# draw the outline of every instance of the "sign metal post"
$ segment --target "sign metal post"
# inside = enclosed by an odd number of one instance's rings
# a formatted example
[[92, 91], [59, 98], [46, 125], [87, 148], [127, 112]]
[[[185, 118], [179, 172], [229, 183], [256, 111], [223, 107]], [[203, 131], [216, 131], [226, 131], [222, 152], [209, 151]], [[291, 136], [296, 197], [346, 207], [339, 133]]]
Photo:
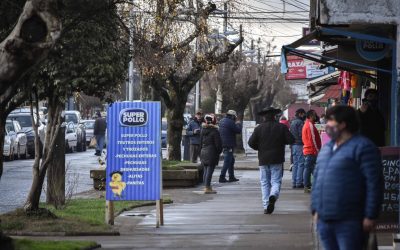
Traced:
[[160, 102], [117, 102], [109, 106], [107, 114], [107, 124], [108, 128], [107, 133], [108, 138], [107, 151], [106, 186], [106, 223], [114, 225], [114, 201], [124, 201], [128, 200], [143, 201], [156, 201], [156, 228], [163, 225], [162, 175], [161, 162], [162, 157], [161, 150], [161, 106]]

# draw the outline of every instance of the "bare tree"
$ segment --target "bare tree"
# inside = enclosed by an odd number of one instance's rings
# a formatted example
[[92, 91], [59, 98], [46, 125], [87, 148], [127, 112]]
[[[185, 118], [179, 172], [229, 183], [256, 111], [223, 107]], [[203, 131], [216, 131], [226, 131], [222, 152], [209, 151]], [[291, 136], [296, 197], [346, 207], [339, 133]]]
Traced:
[[165, 103], [168, 122], [168, 128], [169, 160], [181, 160], [180, 146], [184, 121], [183, 116], [187, 100], [188, 94], [205, 72], [211, 70], [215, 66], [228, 60], [230, 55], [243, 40], [241, 37], [237, 42], [228, 44], [224, 47], [211, 44], [207, 39], [209, 28], [207, 21], [210, 15], [217, 7], [211, 3], [205, 4], [200, 0], [177, 1], [173, 0], [151, 0], [135, 7], [137, 11], [133, 14], [133, 24], [131, 29], [134, 59], [142, 74], [142, 96], [146, 99], [150, 98], [154, 99], [159, 98]]
[[[47, 56], [48, 51], [52, 48], [59, 36], [61, 29], [61, 25], [60, 20], [57, 14], [58, 9], [56, 0], [27, 0], [15, 26], [9, 35], [0, 44], [0, 138], [4, 137], [5, 120], [9, 113], [25, 99], [25, 95], [19, 92], [19, 88], [23, 85], [23, 81], [17, 81], [26, 74], [28, 70]], [[0, 158], [0, 176], [1, 178], [3, 167], [3, 162]], [[4, 145], [3, 140], [0, 140], [0, 152], [2, 152]]]

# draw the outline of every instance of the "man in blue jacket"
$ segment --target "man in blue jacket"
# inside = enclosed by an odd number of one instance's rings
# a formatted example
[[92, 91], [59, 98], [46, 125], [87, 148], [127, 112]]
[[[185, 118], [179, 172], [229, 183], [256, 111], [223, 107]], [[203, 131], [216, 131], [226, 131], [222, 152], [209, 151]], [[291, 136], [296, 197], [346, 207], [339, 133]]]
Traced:
[[[221, 172], [219, 180], [220, 183], [233, 182], [239, 181], [234, 174], [234, 165], [235, 161], [234, 154], [234, 150], [236, 146], [236, 135], [242, 133], [242, 125], [240, 122], [236, 122], [237, 118], [237, 113], [233, 110], [229, 110], [224, 118], [220, 120], [219, 127], [219, 131], [221, 136], [224, 158], [224, 163]], [[229, 180], [226, 180], [226, 174], [227, 170], [229, 175]]]
[[186, 132], [187, 136], [189, 136], [190, 142], [190, 158], [191, 162], [196, 163], [200, 155], [201, 149], [200, 144], [200, 140], [201, 130], [203, 119], [203, 112], [199, 109], [196, 113], [195, 117], [190, 122], [188, 125]]
[[338, 249], [362, 249], [366, 234], [374, 229], [376, 220], [380, 211], [383, 195], [383, 171], [379, 152], [375, 144], [365, 137], [358, 134], [359, 127], [356, 112], [353, 108], [346, 106], [335, 106], [327, 111], [327, 122], [326, 131], [332, 140], [324, 146], [318, 155], [312, 192], [312, 212], [317, 223], [317, 228], [325, 250]]

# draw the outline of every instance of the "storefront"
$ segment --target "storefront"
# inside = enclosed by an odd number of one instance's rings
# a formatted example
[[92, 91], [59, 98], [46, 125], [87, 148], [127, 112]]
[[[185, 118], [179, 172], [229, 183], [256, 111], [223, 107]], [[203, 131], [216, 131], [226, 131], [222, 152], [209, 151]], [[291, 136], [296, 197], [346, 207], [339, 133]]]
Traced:
[[[400, 126], [398, 119], [399, 115], [398, 102], [398, 87], [396, 62], [397, 56], [396, 45], [396, 41], [390, 37], [395, 37], [394, 27], [389, 25], [385, 26], [370, 26], [366, 27], [357, 26], [351, 27], [333, 28], [317, 27], [314, 31], [300, 39], [289, 45], [283, 46], [281, 59], [282, 73], [287, 72], [286, 55], [293, 55], [320, 63], [326, 67], [333, 67], [339, 70], [338, 84], [340, 88], [332, 84], [323, 87], [319, 96], [315, 94], [314, 101], [330, 90], [330, 94], [337, 89], [340, 103], [350, 105], [356, 108], [360, 108], [365, 90], [370, 88], [377, 89], [379, 97], [379, 107], [386, 121], [386, 146], [398, 146], [400, 142], [399, 132]], [[299, 49], [299, 47], [314, 39], [324, 42], [325, 50], [320, 53], [316, 53], [305, 50]], [[326, 102], [336, 99], [335, 93], [329, 100], [323, 100]], [[340, 79], [345, 79], [347, 85], [340, 82]], [[314, 83], [312, 86], [319, 85]]]

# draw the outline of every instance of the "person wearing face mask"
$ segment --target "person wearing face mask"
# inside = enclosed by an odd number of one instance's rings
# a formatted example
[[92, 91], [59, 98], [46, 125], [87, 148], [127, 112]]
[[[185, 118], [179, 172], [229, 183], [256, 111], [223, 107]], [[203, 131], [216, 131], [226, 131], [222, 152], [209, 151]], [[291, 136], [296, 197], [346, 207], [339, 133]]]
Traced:
[[360, 130], [361, 134], [365, 136], [375, 143], [376, 146], [380, 147], [385, 146], [385, 122], [383, 117], [381, 113], [378, 108], [378, 97], [376, 89], [368, 89], [365, 93], [362, 105], [358, 111], [359, 118], [361, 123], [360, 124]]
[[329, 109], [326, 114], [327, 120], [326, 131], [331, 139], [321, 150], [318, 156], [314, 178], [314, 183], [311, 196], [311, 210], [317, 225], [317, 229], [323, 246], [325, 250], [338, 249], [363, 249], [368, 233], [374, 230], [376, 220], [380, 211], [383, 198], [383, 171], [378, 148], [367, 138], [358, 134], [359, 126], [356, 112], [352, 107], [340, 105]]
[[321, 148], [321, 139], [318, 131], [315, 125], [318, 119], [317, 113], [313, 110], [309, 110], [306, 114], [306, 120], [303, 127], [302, 132], [303, 149], [304, 159], [304, 164], [303, 181], [305, 194], [311, 192], [311, 176], [314, 170], [315, 165], [318, 153]]

